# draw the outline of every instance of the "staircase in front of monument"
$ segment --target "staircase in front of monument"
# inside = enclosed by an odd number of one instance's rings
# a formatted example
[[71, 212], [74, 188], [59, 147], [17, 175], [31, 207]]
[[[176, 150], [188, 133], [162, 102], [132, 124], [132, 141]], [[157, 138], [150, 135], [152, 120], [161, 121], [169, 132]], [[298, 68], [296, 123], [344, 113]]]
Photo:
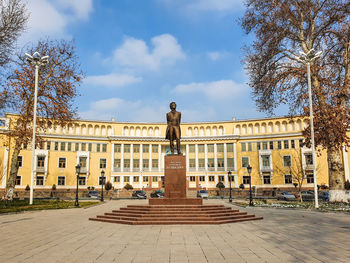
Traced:
[[260, 220], [264, 218], [248, 214], [246, 212], [242, 212], [223, 205], [128, 205], [127, 207], [107, 213], [103, 215], [99, 215], [95, 218], [89, 218], [89, 220], [113, 223], [137, 225], [157, 225], [155, 224], [163, 225], [186, 224], [221, 224], [255, 220]]

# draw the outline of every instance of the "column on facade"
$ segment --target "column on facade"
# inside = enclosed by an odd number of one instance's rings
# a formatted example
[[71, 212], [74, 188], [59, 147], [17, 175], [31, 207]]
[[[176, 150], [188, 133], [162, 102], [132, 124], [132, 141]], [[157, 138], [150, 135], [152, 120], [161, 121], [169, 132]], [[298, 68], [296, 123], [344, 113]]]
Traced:
[[133, 144], [130, 144], [130, 172], [134, 171], [133, 170]]
[[[149, 144], [149, 171], [152, 171], [152, 144]], [[151, 185], [151, 183], [153, 182], [149, 182], [150, 187]]]
[[348, 157], [348, 152], [345, 145], [344, 147], [343, 145], [342, 149], [343, 157], [344, 170], [345, 176], [345, 181], [350, 180], [349, 170]]
[[207, 144], [204, 144], [205, 158], [205, 171], [208, 171], [208, 149]]
[[133, 186], [134, 187], [136, 187], [132, 184], [135, 183], [133, 181], [133, 177], [134, 176], [130, 175], [129, 176], [130, 183], [129, 184]]
[[[111, 170], [110, 168], [111, 174], [114, 172], [114, 164], [115, 154], [114, 149], [114, 145], [112, 142], [111, 157], [111, 163], [110, 161], [111, 165]], [[112, 182], [112, 175], [110, 181]]]
[[[124, 170], [124, 143], [122, 143], [121, 146], [121, 158], [120, 167], [120, 171], [123, 172]], [[123, 181], [124, 183], [124, 178]]]
[[140, 156], [139, 160], [140, 158], [139, 163], [139, 171], [142, 172], [143, 170], [143, 145], [141, 142], [140, 147], [140, 151], [139, 156]]
[[238, 188], [239, 183], [238, 180], [238, 168], [237, 163], [238, 165], [237, 158], [237, 151], [236, 142], [233, 143], [234, 160], [234, 172], [235, 170], [234, 180], [235, 188]]
[[198, 144], [195, 144], [195, 168], [197, 172], [199, 169], [198, 153]]
[[207, 171], [206, 173], [205, 180], [207, 190], [209, 187], [209, 177]]
[[162, 164], [161, 159], [161, 144], [158, 144], [158, 171], [161, 172], [161, 162]]
[[7, 181], [8, 165], [9, 161], [8, 163], [9, 157], [9, 148], [5, 148], [4, 151], [3, 167], [2, 184], [2, 188], [5, 188], [6, 186]]
[[214, 168], [216, 172], [218, 167], [217, 164], [217, 145], [218, 144], [214, 143]]
[[227, 145], [228, 144], [224, 143], [224, 171], [228, 171], [227, 162]]
[[188, 173], [189, 169], [189, 146], [190, 145], [186, 144], [186, 170]]

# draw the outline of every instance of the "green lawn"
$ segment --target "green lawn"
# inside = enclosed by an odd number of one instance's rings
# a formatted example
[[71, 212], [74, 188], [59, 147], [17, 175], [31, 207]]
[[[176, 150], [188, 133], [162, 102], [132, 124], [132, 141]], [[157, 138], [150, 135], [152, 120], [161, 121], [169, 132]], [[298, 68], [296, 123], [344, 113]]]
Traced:
[[[75, 201], [47, 200], [34, 200], [32, 205], [29, 205], [29, 201], [27, 200], [14, 200], [12, 201], [0, 201], [0, 213], [17, 212], [36, 210], [57, 209], [59, 209], [76, 208], [75, 203]], [[98, 204], [100, 202], [96, 201], [80, 201], [79, 203], [79, 207], [86, 207]]]

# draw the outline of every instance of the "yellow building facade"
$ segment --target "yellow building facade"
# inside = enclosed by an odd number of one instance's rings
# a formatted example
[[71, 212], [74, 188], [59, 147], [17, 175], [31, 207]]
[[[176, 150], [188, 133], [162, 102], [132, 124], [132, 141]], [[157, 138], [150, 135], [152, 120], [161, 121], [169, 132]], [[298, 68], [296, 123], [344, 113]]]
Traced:
[[[248, 187], [250, 178], [246, 168], [249, 163], [252, 167], [252, 185], [258, 188], [292, 188], [297, 174], [302, 174], [304, 187], [313, 187], [313, 167], [311, 150], [303, 145], [302, 131], [308, 123], [302, 117], [292, 118], [275, 118], [213, 122], [182, 123], [181, 128], [182, 137], [181, 142], [182, 151], [186, 157], [188, 188], [197, 189], [201, 188], [210, 189], [216, 188], [217, 182], [223, 182], [225, 186], [229, 187], [228, 171], [232, 171], [232, 187], [237, 188], [242, 184]], [[35, 152], [35, 166], [34, 189], [51, 189], [53, 184], [59, 189], [75, 188], [77, 181], [74, 168], [78, 163], [82, 166], [79, 182], [80, 188], [99, 187], [101, 183], [101, 171], [105, 172], [106, 180], [111, 182], [115, 189], [121, 189], [128, 183], [135, 189], [155, 189], [161, 187], [164, 167], [164, 156], [170, 152], [169, 143], [165, 138], [166, 123], [140, 123], [105, 121], [78, 120], [62, 128], [53, 121], [49, 130], [39, 135], [46, 141]], [[17, 115], [6, 114], [4, 118], [0, 118], [0, 158], [1, 166], [0, 187], [4, 190], [10, 171], [10, 163], [14, 142], [6, 135], [11, 128], [11, 122]], [[24, 146], [19, 155], [18, 164], [19, 168], [16, 183], [16, 189], [23, 189], [30, 184], [32, 156], [31, 146]], [[316, 159], [317, 185], [328, 185], [328, 168], [326, 155], [324, 151]], [[349, 158], [345, 147], [342, 153], [347, 181], [349, 178]]]

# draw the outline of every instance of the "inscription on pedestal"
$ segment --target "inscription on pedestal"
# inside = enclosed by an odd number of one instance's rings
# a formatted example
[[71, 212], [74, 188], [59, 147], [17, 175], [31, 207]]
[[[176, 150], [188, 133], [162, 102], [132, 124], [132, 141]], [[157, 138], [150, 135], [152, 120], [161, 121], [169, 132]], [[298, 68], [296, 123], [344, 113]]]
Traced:
[[186, 198], [186, 157], [181, 155], [169, 155], [165, 157], [165, 171], [164, 176], [165, 192], [164, 194], [165, 198]]

